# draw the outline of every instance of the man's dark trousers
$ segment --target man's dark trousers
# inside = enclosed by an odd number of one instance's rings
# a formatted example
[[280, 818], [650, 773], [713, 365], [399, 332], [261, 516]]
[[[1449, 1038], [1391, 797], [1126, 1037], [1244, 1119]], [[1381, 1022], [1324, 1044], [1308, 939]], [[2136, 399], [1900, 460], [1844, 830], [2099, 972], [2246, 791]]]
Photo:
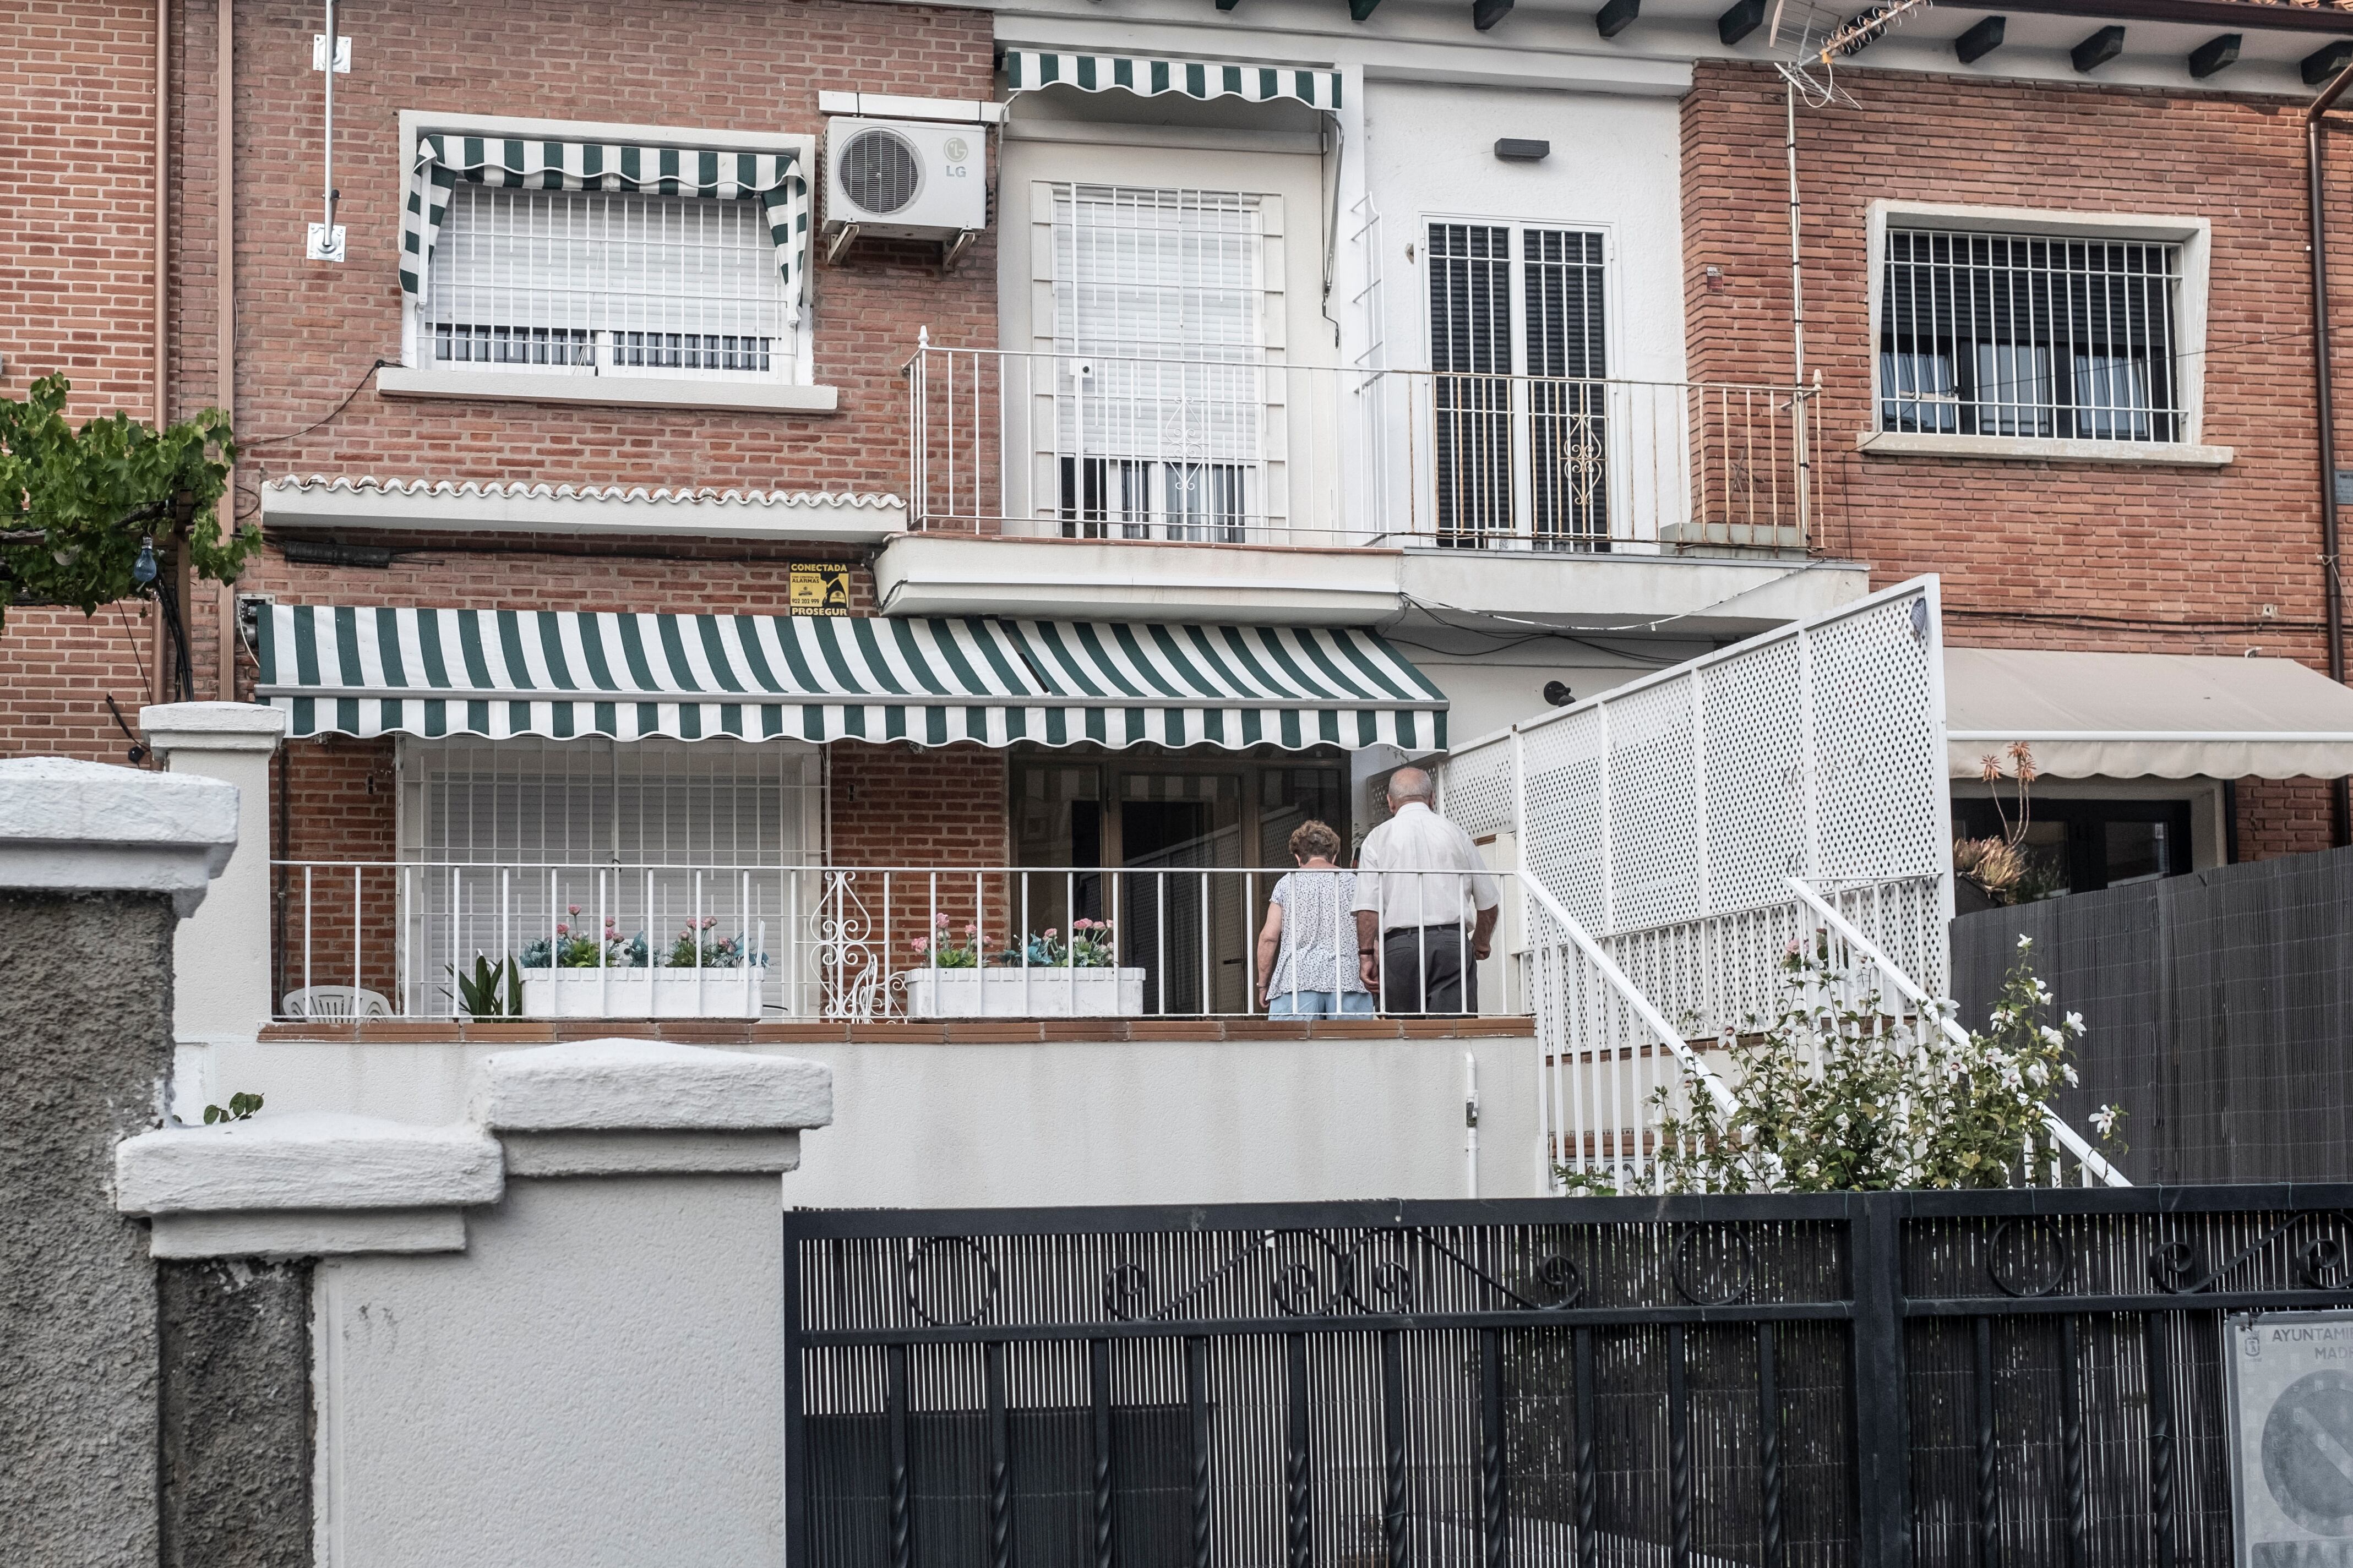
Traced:
[[1389, 930], [1383, 934], [1380, 1008], [1388, 1016], [1461, 1016], [1478, 1011], [1476, 963], [1466, 963], [1463, 931], [1454, 924]]

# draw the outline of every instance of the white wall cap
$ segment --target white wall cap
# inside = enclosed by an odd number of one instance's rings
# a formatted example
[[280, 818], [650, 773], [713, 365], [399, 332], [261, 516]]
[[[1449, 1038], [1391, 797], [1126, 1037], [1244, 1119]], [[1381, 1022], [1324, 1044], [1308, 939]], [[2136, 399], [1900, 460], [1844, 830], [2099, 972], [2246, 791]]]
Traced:
[[452, 1252], [465, 1250], [464, 1217], [460, 1209], [444, 1209], [247, 1211], [155, 1215], [150, 1230], [150, 1254], [155, 1258], [297, 1258], [364, 1254]]
[[503, 1157], [499, 1143], [472, 1124], [426, 1126], [339, 1113], [305, 1111], [198, 1127], [166, 1127], [126, 1140], [116, 1150], [116, 1204], [121, 1211], [135, 1215], [269, 1210], [433, 1208], [496, 1203], [503, 1193]]
[[209, 881], [223, 870], [237, 843], [238, 791], [225, 781], [42, 756], [0, 762], [0, 888], [51, 891], [169, 893], [181, 918], [195, 912]]
[[286, 730], [286, 715], [274, 707], [251, 703], [208, 701], [150, 705], [139, 712], [139, 727], [152, 748], [164, 755], [181, 749], [247, 752], [274, 752]]
[[472, 1112], [487, 1128], [528, 1131], [791, 1131], [829, 1124], [833, 1115], [831, 1069], [811, 1061], [641, 1039], [610, 1038], [573, 1042], [491, 1056], [480, 1064]]

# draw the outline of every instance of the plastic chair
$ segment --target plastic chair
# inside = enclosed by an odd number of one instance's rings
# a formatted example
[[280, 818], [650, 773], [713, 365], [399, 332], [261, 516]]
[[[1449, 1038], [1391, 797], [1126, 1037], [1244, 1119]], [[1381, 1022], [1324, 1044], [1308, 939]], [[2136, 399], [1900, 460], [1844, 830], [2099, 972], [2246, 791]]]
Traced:
[[313, 1020], [388, 1017], [393, 1014], [387, 998], [382, 994], [360, 986], [322, 985], [299, 988], [284, 997], [280, 1010], [285, 1016]]

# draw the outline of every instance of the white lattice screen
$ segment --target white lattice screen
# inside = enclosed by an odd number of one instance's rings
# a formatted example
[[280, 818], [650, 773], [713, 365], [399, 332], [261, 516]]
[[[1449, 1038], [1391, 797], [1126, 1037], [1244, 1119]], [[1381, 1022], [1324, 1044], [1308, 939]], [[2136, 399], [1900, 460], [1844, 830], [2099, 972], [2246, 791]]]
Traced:
[[633, 193], [548, 191], [460, 184], [454, 190], [429, 269], [423, 318], [427, 356], [434, 364], [503, 367], [578, 374], [681, 375], [721, 380], [791, 380], [797, 365], [796, 329], [765, 217], [757, 201], [670, 197]]
[[1788, 626], [1517, 727], [1522, 780], [1514, 777], [1514, 735], [1493, 736], [1459, 750], [1441, 768], [1447, 812], [1475, 835], [1519, 831], [1530, 870], [1589, 932], [1602, 936], [1788, 902], [1787, 877], [1834, 883], [1949, 877], [1949, 786], [1945, 773], [1940, 638], [1936, 580], [1919, 578], [1835, 612]]
[[[1593, 1182], [1612, 1192], [1657, 1188], [1662, 1108], [1706, 1092], [1726, 1105], [1741, 1091], [1725, 1038], [1757, 1027], [1788, 999], [1782, 956], [1790, 943], [1826, 940], [1850, 984], [1901, 1012], [1912, 998], [1947, 995], [1953, 881], [1937, 580], [1924, 576], [1462, 747], [1440, 768], [1442, 809], [1476, 837], [1515, 836], [1524, 859], [1527, 939], [1519, 957], [1535, 1019], [1540, 1170], [1549, 1191]], [[2055, 1118], [2052, 1135], [2084, 1159], [2066, 1168], [2056, 1149], [2037, 1180], [2097, 1180], [2105, 1169]]]

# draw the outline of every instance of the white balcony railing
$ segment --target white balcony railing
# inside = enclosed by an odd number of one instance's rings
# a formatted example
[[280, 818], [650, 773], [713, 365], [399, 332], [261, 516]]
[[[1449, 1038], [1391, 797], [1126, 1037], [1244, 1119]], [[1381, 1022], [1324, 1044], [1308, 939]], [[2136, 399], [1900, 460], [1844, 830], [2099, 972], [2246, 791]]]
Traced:
[[911, 528], [987, 534], [1295, 545], [1422, 545], [1634, 552], [1694, 548], [1804, 549], [1814, 527], [1812, 453], [1819, 449], [1818, 388], [1314, 367], [1280, 363], [1253, 349], [1221, 357], [1159, 358], [936, 347], [925, 342], [909, 362]]
[[[1263, 1016], [1299, 1009], [1284, 994], [1329, 988], [1299, 973], [1267, 1004], [1258, 997], [1257, 949], [1278, 869], [1192, 867], [961, 868], [284, 861], [273, 863], [280, 900], [278, 1014], [281, 1018], [715, 1017], [789, 1021], [975, 1017]], [[1386, 1015], [1521, 1014], [1528, 1010], [1514, 879], [1498, 873], [1499, 920], [1490, 959], [1475, 964], [1475, 1001], [1459, 1007], [1413, 995], [1384, 998]], [[1475, 924], [1453, 897], [1462, 873], [1405, 874], [1388, 891], [1394, 908], [1429, 898], [1446, 916], [1421, 942], [1468, 945]], [[1343, 925], [1340, 961], [1354, 963], [1354, 929]]]

